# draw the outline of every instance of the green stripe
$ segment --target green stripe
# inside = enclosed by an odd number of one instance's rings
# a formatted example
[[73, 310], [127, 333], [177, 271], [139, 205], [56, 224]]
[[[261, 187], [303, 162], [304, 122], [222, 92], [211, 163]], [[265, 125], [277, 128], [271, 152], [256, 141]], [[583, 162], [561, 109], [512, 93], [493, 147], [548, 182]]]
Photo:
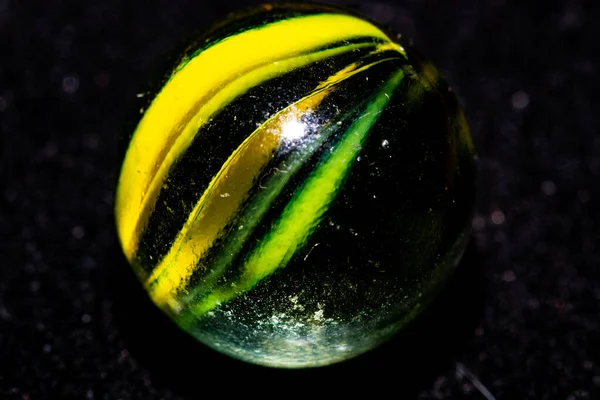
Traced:
[[234, 287], [219, 288], [191, 308], [189, 317], [201, 316], [221, 303], [229, 300], [249, 290], [261, 280], [287, 264], [296, 251], [304, 245], [320, 221], [322, 216], [333, 200], [350, 169], [371, 129], [388, 103], [393, 93], [405, 74], [400, 70], [389, 79], [368, 106], [365, 111], [351, 126], [340, 141], [330, 152], [300, 190], [294, 196], [271, 231], [265, 237], [246, 261], [243, 272]]
[[[373, 53], [376, 47], [369, 45], [362, 48], [351, 47], [351, 54], [343, 53], [288, 72], [251, 89], [225, 106], [214, 118], [211, 122], [200, 127], [189, 147], [173, 165], [165, 178], [165, 183], [158, 194], [154, 209], [150, 215], [145, 229], [139, 233], [140, 238], [137, 253], [137, 257], [146, 275], [141, 276], [149, 276], [160, 261], [169, 251], [179, 233], [189, 218], [189, 214], [200, 199], [205, 189], [227, 160], [243, 141], [256, 130], [256, 125], [265, 123], [265, 114], [274, 115], [286, 107], [301, 100], [306, 95], [314, 91], [317, 83], [326, 80], [340, 69], [355, 61], [359, 56], [366, 57]], [[272, 92], [286, 92], [285, 98], [272, 99]], [[244, 118], [234, 118], [242, 109], [244, 113]], [[195, 171], [194, 179], [190, 179], [189, 171]], [[206, 157], [207, 148], [211, 149], [210, 157]], [[229, 140], [221, 140], [225, 136]]]
[[[298, 172], [322, 147], [332, 137], [342, 128], [341, 122], [355, 118], [362, 110], [366, 101], [363, 101], [351, 109], [343, 113], [341, 117], [328, 122], [326, 126], [312, 132], [306, 132], [301, 145], [294, 146], [292, 151], [284, 159], [280, 160], [269, 169], [275, 173], [262, 178], [259, 189], [254, 194], [242, 211], [240, 216], [227, 236], [224, 243], [219, 245], [220, 250], [213, 255], [202, 276], [197, 277], [199, 283], [180, 301], [185, 304], [191, 303], [196, 299], [201, 298], [213, 289], [218, 280], [222, 278], [227, 268], [231, 266], [237, 256], [248, 242], [248, 238], [253, 234], [257, 226], [273, 206], [273, 204], [289, 182]], [[396, 58], [384, 58], [366, 63], [362, 67], [358, 68], [342, 80], [343, 81], [382, 63], [394, 60]], [[312, 127], [306, 126], [305, 130], [310, 131]], [[337, 81], [334, 85], [339, 85], [342, 81]]]

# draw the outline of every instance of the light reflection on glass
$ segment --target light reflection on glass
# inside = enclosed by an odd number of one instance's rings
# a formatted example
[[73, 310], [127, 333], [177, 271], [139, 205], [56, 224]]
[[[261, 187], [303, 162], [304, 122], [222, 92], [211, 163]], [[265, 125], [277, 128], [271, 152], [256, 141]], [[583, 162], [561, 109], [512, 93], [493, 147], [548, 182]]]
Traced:
[[287, 141], [293, 141], [301, 138], [306, 135], [306, 132], [304, 124], [294, 119], [287, 121], [283, 124], [282, 129], [281, 137]]

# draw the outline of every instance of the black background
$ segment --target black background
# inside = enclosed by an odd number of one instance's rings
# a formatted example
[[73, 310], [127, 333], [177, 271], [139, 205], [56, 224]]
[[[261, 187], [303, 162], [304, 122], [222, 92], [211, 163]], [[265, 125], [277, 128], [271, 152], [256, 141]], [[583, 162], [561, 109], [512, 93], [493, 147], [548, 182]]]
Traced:
[[600, 274], [599, 209], [600, 141], [598, 119], [598, 40], [600, 36], [598, 2], [496, 0], [335, 2], [354, 8], [404, 34], [440, 68], [464, 104], [478, 151], [478, 194], [473, 243], [453, 280], [427, 312], [392, 342], [356, 360], [328, 368], [294, 371], [266, 369], [231, 360], [205, 348], [181, 332], [151, 305], [120, 253], [113, 224], [112, 199], [118, 160], [117, 138], [150, 74], [191, 34], [237, 8], [254, 2], [75, 0], [0, 0], [0, 399], [193, 399], [225, 394], [272, 395], [336, 393], [385, 392], [402, 399], [492, 398], [501, 399], [592, 399], [600, 397]]

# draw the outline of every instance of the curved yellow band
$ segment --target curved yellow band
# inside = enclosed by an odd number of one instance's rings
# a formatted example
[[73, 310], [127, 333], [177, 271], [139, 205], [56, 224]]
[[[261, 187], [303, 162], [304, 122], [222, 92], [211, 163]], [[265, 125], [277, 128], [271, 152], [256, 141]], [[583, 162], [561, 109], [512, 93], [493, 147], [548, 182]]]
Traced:
[[122, 168], [116, 196], [116, 216], [118, 233], [126, 257], [132, 262], [138, 243], [138, 239], [166, 176], [172, 165], [191, 143], [200, 126], [206, 123], [217, 111], [250, 88], [291, 69], [334, 55], [336, 50], [340, 53], [349, 50], [344, 47], [302, 56], [301, 54], [345, 39], [367, 36], [389, 41], [386, 35], [376, 26], [350, 15], [319, 14], [277, 22], [227, 38], [202, 52], [177, 69], [146, 111], [131, 140]]

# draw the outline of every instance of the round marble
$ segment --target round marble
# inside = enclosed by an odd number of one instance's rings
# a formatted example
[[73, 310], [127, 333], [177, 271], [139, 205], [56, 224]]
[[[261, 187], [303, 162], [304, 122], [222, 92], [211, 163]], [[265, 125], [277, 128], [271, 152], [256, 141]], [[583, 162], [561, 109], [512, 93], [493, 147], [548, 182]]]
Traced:
[[145, 93], [137, 127], [129, 138], [116, 193], [116, 222], [122, 250], [153, 301], [190, 335], [221, 352], [248, 362], [277, 367], [305, 367], [325, 365], [353, 357], [382, 343], [417, 315], [456, 266], [467, 240], [474, 194], [474, 167], [473, 148], [466, 121], [454, 95], [433, 65], [391, 33], [362, 17], [341, 9], [314, 5], [267, 5], [231, 16], [194, 40], [155, 88]]

